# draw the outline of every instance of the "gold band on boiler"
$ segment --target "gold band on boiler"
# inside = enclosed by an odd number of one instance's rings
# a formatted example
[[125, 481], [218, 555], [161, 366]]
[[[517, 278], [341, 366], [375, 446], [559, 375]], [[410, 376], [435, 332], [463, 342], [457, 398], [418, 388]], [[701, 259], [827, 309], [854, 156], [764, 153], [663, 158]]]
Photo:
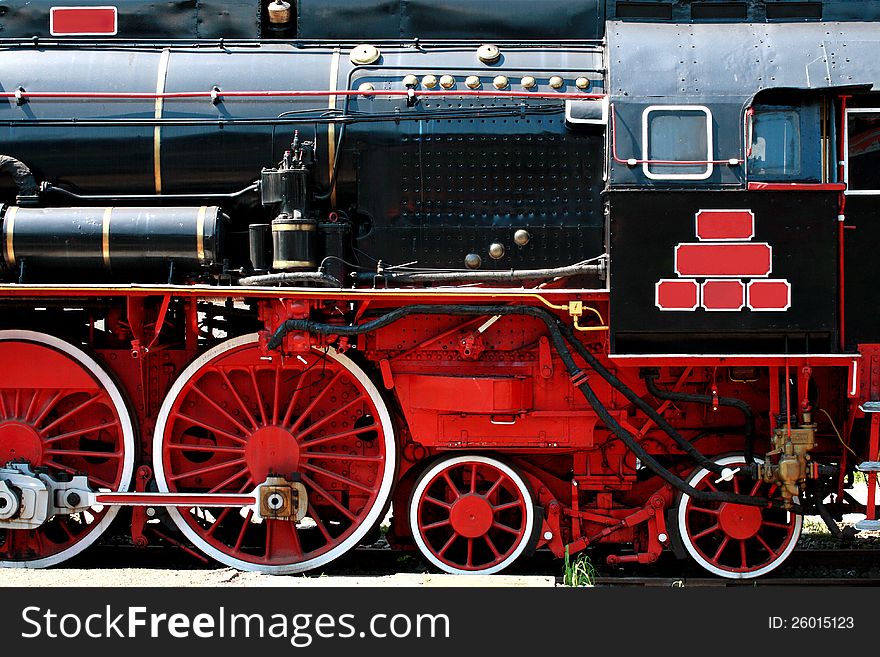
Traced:
[[6, 254], [7, 264], [11, 267], [15, 267], [16, 263], [13, 242], [15, 217], [19, 206], [12, 206], [7, 211], [5, 218], [5, 224]]
[[[330, 201], [331, 209], [336, 209], [336, 193], [334, 181], [334, 165], [336, 157], [336, 136], [335, 125], [331, 120], [328, 124], [328, 182], [331, 186], [330, 191]], [[335, 48], [331, 59], [329, 89], [332, 92], [337, 90], [340, 59], [340, 48]], [[330, 95], [328, 101], [328, 109], [335, 110], [337, 106], [337, 95]]]
[[205, 228], [206, 214], [208, 209], [206, 205], [199, 208], [197, 219], [197, 256], [200, 264], [205, 264], [204, 232]]
[[114, 207], [107, 207], [104, 211], [102, 223], [102, 251], [104, 264], [108, 269], [110, 266], [110, 228], [111, 218]]
[[[156, 90], [157, 97], [155, 101], [155, 118], [157, 122], [162, 119], [164, 107], [164, 99], [160, 96], [165, 93], [165, 89], [168, 69], [171, 51], [168, 49], [164, 49], [161, 54], [159, 62]], [[154, 128], [154, 175], [155, 191], [158, 196], [162, 193], [161, 152], [161, 126], [157, 124]]]
[[314, 267], [317, 264], [313, 261], [304, 261], [282, 260], [274, 260], [272, 265], [274, 269], [304, 268]]

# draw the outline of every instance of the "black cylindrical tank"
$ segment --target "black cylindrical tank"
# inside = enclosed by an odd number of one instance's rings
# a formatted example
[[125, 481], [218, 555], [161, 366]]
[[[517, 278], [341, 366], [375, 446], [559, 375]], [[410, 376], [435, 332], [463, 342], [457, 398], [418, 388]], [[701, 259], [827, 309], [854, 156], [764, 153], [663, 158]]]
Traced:
[[118, 270], [152, 272], [168, 270], [172, 262], [176, 271], [193, 271], [215, 264], [219, 259], [224, 218], [217, 207], [106, 207], [28, 208], [13, 206], [6, 209], [2, 222], [3, 258], [9, 269], [19, 270], [22, 261], [29, 272], [63, 268], [75, 272], [113, 271]]

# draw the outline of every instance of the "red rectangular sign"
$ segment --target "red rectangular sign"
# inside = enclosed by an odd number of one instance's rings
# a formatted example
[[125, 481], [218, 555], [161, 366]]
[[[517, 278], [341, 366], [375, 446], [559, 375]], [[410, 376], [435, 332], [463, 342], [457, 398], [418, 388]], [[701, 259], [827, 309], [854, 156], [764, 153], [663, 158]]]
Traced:
[[117, 34], [117, 8], [113, 6], [101, 6], [99, 7], [52, 7], [50, 11], [50, 33], [54, 36], [83, 36], [92, 35], [111, 36]]
[[675, 271], [679, 276], [698, 277], [767, 277], [771, 271], [772, 250], [768, 243], [734, 243], [724, 244], [702, 243], [687, 243], [678, 245], [675, 250]]
[[751, 240], [754, 236], [754, 216], [750, 210], [701, 210], [696, 215], [696, 235], [701, 240]]

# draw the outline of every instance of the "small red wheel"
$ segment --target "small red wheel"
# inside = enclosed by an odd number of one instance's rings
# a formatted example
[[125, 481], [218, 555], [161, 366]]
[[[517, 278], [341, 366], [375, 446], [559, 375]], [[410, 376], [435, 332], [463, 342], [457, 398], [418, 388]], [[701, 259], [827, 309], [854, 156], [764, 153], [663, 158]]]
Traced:
[[[27, 331], [0, 331], [0, 361], [4, 370], [0, 383], [0, 466], [10, 462], [27, 462], [33, 467], [45, 467], [53, 478], [85, 473], [92, 489], [127, 492], [133, 471], [135, 444], [133, 427], [121, 393], [104, 369], [83, 351], [53, 336]], [[87, 511], [70, 515], [57, 515], [35, 530], [0, 528], [0, 566], [38, 568], [57, 564], [79, 553], [98, 539], [116, 516], [118, 508], [94, 507]]]
[[[767, 508], [722, 502], [698, 502], [686, 495], [682, 495], [677, 508], [677, 530], [685, 548], [699, 565], [713, 574], [732, 579], [754, 578], [768, 573], [780, 565], [794, 550], [802, 528], [803, 516], [778, 508]], [[701, 467], [689, 478], [688, 483], [698, 490], [747, 494], [752, 496], [772, 498], [778, 486], [736, 475], [729, 481], [716, 481], [718, 476]], [[734, 469], [746, 465], [742, 456], [729, 456], [716, 460], [720, 464]]]
[[456, 574], [469, 573], [488, 574], [498, 572], [512, 564], [532, 544], [534, 524], [534, 510], [531, 494], [524, 480], [514, 469], [495, 459], [476, 455], [449, 458], [439, 461], [421, 475], [414, 488], [410, 504], [410, 527], [417, 546], [428, 561], [445, 572]]
[[262, 520], [246, 509], [197, 507], [187, 510], [170, 509], [170, 514], [183, 533], [199, 548], [222, 563], [241, 569], [275, 573], [301, 572], [325, 564], [355, 546], [377, 522], [388, 500], [395, 470], [395, 442], [390, 416], [377, 389], [357, 364], [333, 350], [316, 350], [293, 358], [264, 357], [255, 334], [234, 338], [208, 351], [187, 367], [173, 386], [160, 411], [154, 441], [154, 459], [157, 482], [161, 492], [250, 493], [271, 474], [288, 477], [299, 474], [308, 494], [308, 515], [299, 523], [283, 520]]

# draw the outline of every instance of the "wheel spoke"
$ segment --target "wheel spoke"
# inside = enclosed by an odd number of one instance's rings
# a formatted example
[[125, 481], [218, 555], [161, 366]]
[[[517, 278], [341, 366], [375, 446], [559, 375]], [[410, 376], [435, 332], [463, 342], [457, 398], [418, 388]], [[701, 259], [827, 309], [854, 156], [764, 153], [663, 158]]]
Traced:
[[764, 539], [759, 532], [754, 537], [764, 548], [773, 557], [776, 553]]
[[309, 501], [308, 508], [308, 513], [309, 515], [315, 523], [327, 543], [332, 543], [333, 539], [326, 528], [325, 524], [324, 524], [313, 505]]
[[456, 497], [460, 497], [461, 492], [456, 485], [452, 480], [448, 472], [449, 471], [443, 471], [443, 478], [449, 487], [452, 492]]
[[[335, 417], [345, 412], [355, 405], [363, 402], [362, 396], [358, 396], [358, 397], [348, 402], [339, 408], [335, 409], [320, 420], [316, 422], [297, 434], [297, 438], [299, 439], [312, 433], [317, 429], [331, 421]], [[357, 431], [359, 433], [363, 432], [366, 428], [358, 428]]]
[[332, 387], [342, 376], [342, 372], [340, 371], [336, 373], [328, 384], [319, 390], [317, 394], [307, 407], [300, 415], [290, 428], [291, 433], [296, 434], [302, 424]]
[[717, 550], [711, 560], [717, 563], [717, 562], [723, 552], [731, 540], [729, 536], [725, 536], [722, 541]]
[[716, 524], [692, 536], [692, 540], [699, 540], [699, 539], [719, 531], [721, 527], [717, 524]]
[[31, 424], [31, 416], [37, 401], [39, 399], [41, 390], [34, 390], [31, 396], [31, 398], [24, 415], [24, 422], [30, 424]]
[[317, 494], [337, 509], [341, 513], [347, 517], [350, 521], [355, 522], [357, 518], [355, 515], [344, 506], [322, 487], [319, 485], [312, 479], [306, 475], [302, 475], [303, 482], [308, 484], [314, 491]]
[[514, 508], [522, 508], [523, 504], [524, 503], [520, 500], [510, 502], [499, 505], [493, 506], [493, 512], [497, 513], [503, 511]]
[[433, 504], [447, 509], [451, 509], [452, 505], [436, 498], [431, 496], [425, 495], [423, 498], [424, 501], [429, 502]]
[[251, 424], [254, 430], [258, 429], [260, 425], [238, 393], [237, 389], [232, 383], [227, 374], [222, 368], [215, 368], [215, 371], [221, 375], [227, 388]]
[[254, 389], [255, 399], [262, 419], [262, 423], [264, 426], [268, 424], [268, 420], [263, 402], [261, 393], [256, 376], [256, 368], [252, 366], [248, 368], [251, 381]]
[[746, 569], [748, 566], [747, 550], [746, 545], [746, 541], [742, 539], [739, 539], [739, 548], [741, 560], [741, 568]]
[[190, 389], [207, 402], [213, 408], [244, 434], [249, 434], [249, 429], [230, 413], [197, 386], [193, 385]]
[[68, 432], [44, 439], [43, 444], [50, 444], [72, 438], [81, 436], [90, 433], [119, 427], [118, 422], [113, 421], [89, 427]]
[[756, 496], [763, 482], [759, 479], [757, 480], [756, 480], [754, 485], [751, 489], [749, 493], [750, 496]]
[[[38, 427], [45, 419], [54, 407], [57, 402], [62, 395], [62, 391], [56, 391], [52, 396], [45, 404], [37, 416], [31, 423], [31, 426]], [[2, 394], [0, 394], [0, 400], [2, 400]]]
[[215, 434], [229, 439], [243, 445], [247, 443], [242, 437], [228, 432], [208, 423], [188, 415], [182, 412], [177, 412], [177, 418], [207, 430]]
[[219, 464], [208, 466], [195, 470], [174, 475], [169, 476], [169, 479], [173, 481], [179, 481], [215, 472], [231, 467], [244, 464], [246, 463], [245, 459], [233, 459]]
[[485, 542], [493, 554], [496, 561], [500, 559], [502, 555], [495, 545], [491, 538], [489, 533], [482, 535]]
[[379, 462], [384, 460], [384, 456], [380, 455], [361, 455], [343, 454], [320, 452], [300, 452], [301, 458], [310, 459], [326, 459], [336, 461], [349, 461], [372, 462]]
[[719, 512], [717, 509], [708, 509], [708, 508], [691, 505], [688, 509], [688, 513], [697, 512], [706, 514], [714, 516], [718, 516]]
[[[470, 494], [476, 494], [477, 472], [477, 464], [473, 463], [471, 466], [471, 471]], [[472, 549], [472, 544], [470, 544], [468, 549]]]
[[242, 454], [245, 452], [244, 448], [239, 447], [212, 445], [189, 445], [178, 443], [168, 445], [168, 449], [172, 451], [208, 453], [223, 453]]
[[[52, 459], [46, 459], [44, 464], [49, 466], [66, 472], [75, 476], [81, 474], [81, 472], [58, 462]], [[100, 478], [91, 473], [88, 473], [88, 481], [92, 482], [102, 488], [105, 488], [113, 490], [116, 486]]]
[[252, 509], [248, 509], [242, 523], [234, 548], [234, 552], [239, 552], [242, 546], [246, 534], [251, 522], [254, 513]]
[[467, 550], [466, 565], [472, 568], [474, 564], [473, 562], [473, 558], [474, 538], [467, 538]]
[[323, 437], [305, 441], [299, 443], [301, 448], [306, 449], [321, 444], [358, 435], [376, 425], [371, 425], [369, 426], [363, 427], [329, 435]]
[[504, 476], [499, 476], [499, 478], [495, 481], [487, 492], [482, 496], [486, 499], [490, 501], [492, 496], [495, 492], [502, 484], [504, 480]]
[[362, 484], [352, 479], [323, 468], [307, 463], [303, 463], [301, 467], [339, 482], [364, 491], [370, 493], [374, 491], [373, 487]]
[[281, 372], [280, 368], [276, 367], [274, 379], [274, 387], [272, 409], [272, 424], [277, 426], [279, 418], [280, 392]]
[[95, 394], [86, 400], [73, 408], [54, 420], [48, 425], [39, 430], [41, 435], [45, 435], [52, 429], [61, 424], [75, 415], [102, 397], [100, 394]]
[[254, 485], [253, 481], [250, 476], [249, 478], [246, 467], [241, 469], [222, 482], [211, 488], [208, 492], [211, 493], [223, 492], [226, 487], [244, 475], [247, 476], [246, 481], [239, 493], [247, 492], [248, 488]]
[[504, 524], [497, 521], [493, 521], [492, 527], [499, 529], [499, 530], [507, 532], [512, 534], [518, 536], [520, 535], [520, 531], [514, 528]]
[[123, 458], [123, 453], [121, 451], [107, 452], [84, 450], [46, 450], [44, 453], [49, 456], [66, 456], [88, 458], [96, 458], [119, 459]]
[[423, 531], [426, 531], [450, 525], [450, 521], [448, 518], [435, 522], [420, 526]]
[[445, 553], [459, 536], [457, 533], [453, 532], [450, 537], [437, 554], [442, 557]]

